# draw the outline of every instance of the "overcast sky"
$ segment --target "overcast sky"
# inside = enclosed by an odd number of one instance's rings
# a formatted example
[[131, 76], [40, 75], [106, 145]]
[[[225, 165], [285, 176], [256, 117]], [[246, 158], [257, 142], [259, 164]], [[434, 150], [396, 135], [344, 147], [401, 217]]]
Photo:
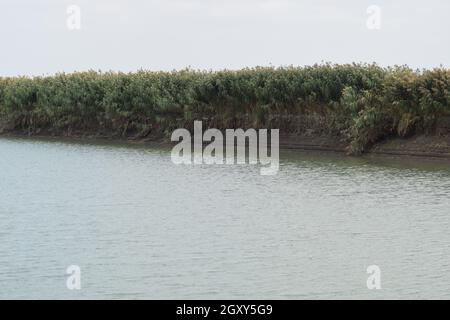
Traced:
[[[428, 68], [442, 65], [450, 67], [450, 0], [217, 0], [0, 0], [0, 76], [52, 74], [56, 72], [94, 69], [122, 71], [131, 71], [139, 69], [168, 70], [190, 67], [197, 69], [235, 69], [254, 66], [309, 65], [323, 61], [342, 63], [355, 62], [376, 62], [381, 65], [407, 64], [415, 68]], [[366, 13], [370, 5], [377, 5], [381, 10], [380, 29], [368, 29], [367, 20], [374, 17], [373, 13]], [[81, 29], [70, 30], [66, 22], [73, 27], [73, 14], [68, 14], [67, 9], [71, 4], [80, 7]]]

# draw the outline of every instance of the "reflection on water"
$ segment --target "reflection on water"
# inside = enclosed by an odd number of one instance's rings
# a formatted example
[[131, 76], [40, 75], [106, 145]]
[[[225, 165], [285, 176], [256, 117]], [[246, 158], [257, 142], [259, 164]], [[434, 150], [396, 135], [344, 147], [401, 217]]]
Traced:
[[[0, 298], [333, 298], [449, 298], [450, 286], [450, 162], [372, 157], [353, 158], [340, 155], [282, 151], [279, 174], [275, 176], [260, 176], [258, 166], [176, 166], [171, 162], [169, 147], [79, 143], [1, 138], [0, 146]], [[70, 265], [80, 265], [82, 290], [72, 292], [66, 288], [66, 268]], [[366, 267], [377, 264], [381, 270], [382, 290], [368, 290]]]

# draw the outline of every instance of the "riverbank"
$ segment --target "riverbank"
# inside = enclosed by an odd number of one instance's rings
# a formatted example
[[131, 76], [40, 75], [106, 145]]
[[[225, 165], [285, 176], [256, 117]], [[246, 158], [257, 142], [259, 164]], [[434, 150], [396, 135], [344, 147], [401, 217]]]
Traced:
[[[366, 151], [366, 154], [392, 155], [399, 156], [409, 156], [431, 158], [439, 158], [450, 159], [450, 136], [442, 136], [434, 135], [430, 136], [424, 135], [418, 135], [406, 138], [399, 138], [387, 139], [374, 144], [371, 148]], [[332, 137], [290, 136], [280, 138], [280, 147], [285, 149], [335, 152], [348, 153], [348, 144], [338, 139]]]
[[[257, 68], [234, 71], [204, 71], [186, 70], [170, 72], [139, 71], [134, 73], [88, 72], [29, 78], [25, 77], [0, 78], [0, 132], [13, 134], [63, 136], [101, 136], [129, 140], [165, 140], [177, 127], [192, 130], [194, 121], [201, 120], [205, 128], [230, 129], [279, 129], [284, 138], [280, 141], [286, 148], [313, 148], [333, 151], [342, 150], [354, 156], [369, 152], [397, 152], [435, 154], [446, 154], [447, 141], [442, 138], [450, 134], [450, 70], [443, 68], [428, 70], [413, 70], [405, 66], [388, 68], [364, 64], [333, 65], [323, 64], [305, 67]], [[429, 144], [416, 140], [409, 146], [412, 137], [431, 137], [433, 148], [429, 149]], [[404, 141], [387, 145], [385, 141]]]
[[[371, 148], [366, 151], [366, 154], [385, 155], [414, 157], [450, 159], [450, 134], [445, 135], [417, 135], [406, 138], [398, 138], [386, 139], [375, 144]], [[87, 133], [76, 132], [69, 135], [53, 135], [45, 133], [30, 135], [17, 131], [6, 132], [0, 133], [0, 137], [27, 138], [37, 138], [61, 140], [72, 142], [73, 141], [100, 141], [105, 142], [147, 145], [165, 145], [169, 146], [175, 144], [166, 137], [159, 135], [149, 135], [145, 137], [138, 137], [134, 136], [122, 137], [112, 136], [111, 134]], [[313, 134], [280, 134], [280, 149], [285, 150], [313, 151], [342, 153], [349, 154], [349, 142], [337, 137]]]

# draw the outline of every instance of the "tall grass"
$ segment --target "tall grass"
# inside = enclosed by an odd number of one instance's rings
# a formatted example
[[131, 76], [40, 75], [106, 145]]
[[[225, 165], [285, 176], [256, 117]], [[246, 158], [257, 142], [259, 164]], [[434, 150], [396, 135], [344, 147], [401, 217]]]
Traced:
[[[224, 128], [237, 127], [276, 127], [286, 132], [300, 131], [309, 127], [320, 133], [339, 135], [349, 140], [351, 153], [361, 153], [374, 142], [388, 136], [405, 136], [419, 132], [432, 132], [437, 119], [450, 113], [450, 70], [442, 68], [422, 71], [413, 70], [407, 67], [382, 68], [376, 65], [358, 64], [341, 65], [323, 64], [305, 67], [263, 68], [213, 72], [187, 70], [172, 72], [154, 72], [140, 71], [133, 73], [96, 72], [92, 71], [33, 78], [22, 77], [0, 78], [0, 119], [12, 129], [34, 134], [43, 130], [57, 134], [70, 134], [74, 131], [143, 136], [152, 133], [167, 135], [174, 129], [181, 126], [190, 128], [194, 119], [205, 120], [210, 127]], [[298, 126], [299, 121], [307, 125]]]

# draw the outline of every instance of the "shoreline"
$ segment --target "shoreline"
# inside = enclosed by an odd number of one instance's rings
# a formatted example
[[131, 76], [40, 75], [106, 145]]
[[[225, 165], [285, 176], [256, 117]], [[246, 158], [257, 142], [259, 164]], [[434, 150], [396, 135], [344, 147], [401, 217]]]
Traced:
[[[416, 157], [426, 159], [433, 159], [450, 160], [450, 136], [426, 135], [416, 135], [406, 138], [388, 138], [376, 143], [361, 156], [370, 155], [408, 157]], [[105, 134], [91, 134], [87, 133], [83, 134], [59, 135], [51, 134], [35, 134], [29, 135], [25, 133], [16, 131], [14, 132], [4, 132], [0, 133], [0, 138], [12, 138], [35, 139], [55, 140], [71, 142], [101, 142], [116, 143], [132, 145], [149, 145], [172, 146], [176, 144], [166, 137], [158, 136], [149, 136], [142, 138], [129, 136], [121, 137]], [[339, 153], [349, 156], [355, 155], [348, 155], [348, 144], [335, 136], [323, 135], [280, 134], [280, 150], [298, 151], [309, 152]]]
[[[203, 121], [208, 128], [216, 128], [223, 131], [229, 128], [280, 129], [281, 146], [283, 148], [309, 150], [336, 151], [356, 155], [369, 153], [402, 154], [432, 157], [450, 158], [450, 141], [445, 137], [450, 135], [450, 70], [443, 68], [419, 71], [406, 67], [380, 67], [375, 64], [322, 64], [309, 67], [292, 67], [280, 68], [266, 67], [217, 72], [206, 72], [191, 70], [168, 72], [137, 71], [131, 74], [95, 71], [30, 78], [0, 78], [0, 132], [30, 135], [81, 136], [107, 137], [122, 140], [164, 141], [177, 127], [193, 130], [193, 121]], [[424, 139], [410, 139], [424, 134], [435, 135]], [[283, 139], [281, 135], [290, 133]]]

